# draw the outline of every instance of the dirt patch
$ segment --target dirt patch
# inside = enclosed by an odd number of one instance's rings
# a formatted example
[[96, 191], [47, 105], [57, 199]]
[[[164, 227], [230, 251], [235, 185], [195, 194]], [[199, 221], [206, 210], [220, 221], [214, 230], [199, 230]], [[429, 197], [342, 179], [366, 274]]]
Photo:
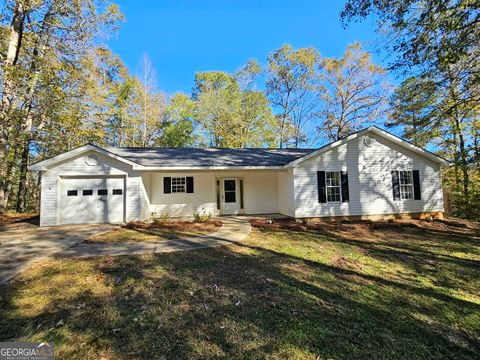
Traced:
[[349, 269], [360, 270], [362, 270], [362, 266], [360, 262], [357, 260], [343, 256], [338, 257], [335, 261], [334, 259], [333, 265], [337, 267]]
[[453, 234], [480, 235], [480, 224], [478, 223], [466, 220], [453, 218], [448, 218], [444, 220], [437, 220], [430, 222], [425, 220], [405, 219], [382, 221], [361, 220], [336, 222], [314, 219], [303, 222], [298, 222], [292, 219], [269, 219], [255, 218], [250, 220], [252, 227], [267, 230], [313, 231], [322, 231], [336, 234], [341, 236], [356, 237], [364, 239], [375, 239], [379, 234], [386, 233], [400, 233], [425, 230], [428, 231], [435, 231]]
[[198, 235], [206, 235], [214, 232], [223, 225], [220, 220], [210, 220], [203, 223], [197, 223], [189, 221], [174, 221], [154, 223], [137, 221], [128, 223], [120, 228], [111, 231], [88, 239], [87, 242], [92, 243], [120, 243], [135, 242], [158, 241]]
[[289, 230], [298, 231], [317, 230], [321, 230], [323, 227], [323, 223], [317, 223], [311, 222], [301, 223], [291, 219], [267, 219], [255, 218], [250, 220], [250, 224], [255, 228], [272, 230]]
[[23, 213], [1, 214], [0, 212], [0, 223], [5, 223], [5, 224], [23, 221], [29, 220], [38, 217], [38, 214], [34, 213]]
[[189, 231], [208, 231], [206, 232], [214, 231], [218, 228], [222, 226], [221, 220], [208, 220], [208, 221], [201, 223], [189, 221], [174, 221], [154, 223], [150, 223], [138, 221], [132, 222], [127, 223], [124, 227], [129, 229], [140, 230], [149, 230], [154, 231], [161, 230], [178, 231], [182, 232]]

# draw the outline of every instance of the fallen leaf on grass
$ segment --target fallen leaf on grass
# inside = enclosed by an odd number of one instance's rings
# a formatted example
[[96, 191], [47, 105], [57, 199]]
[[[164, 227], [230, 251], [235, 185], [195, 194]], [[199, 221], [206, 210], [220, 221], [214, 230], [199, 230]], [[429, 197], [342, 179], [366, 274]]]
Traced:
[[107, 257], [104, 262], [105, 265], [111, 265], [114, 261], [113, 257]]
[[60, 320], [56, 323], [57, 328], [58, 327], [64, 325], [64, 320], [62, 319]]

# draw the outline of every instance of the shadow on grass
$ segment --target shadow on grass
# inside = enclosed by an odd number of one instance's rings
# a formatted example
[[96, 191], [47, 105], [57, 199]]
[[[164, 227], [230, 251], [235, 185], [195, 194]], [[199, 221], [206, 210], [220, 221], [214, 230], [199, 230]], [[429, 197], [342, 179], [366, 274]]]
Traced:
[[[0, 340], [23, 338], [54, 341], [59, 349], [61, 358], [98, 358], [102, 354], [115, 358], [291, 358], [378, 359], [475, 358], [480, 348], [478, 333], [480, 305], [422, 285], [417, 285], [358, 269], [352, 269], [314, 261], [262, 246], [261, 242], [247, 243], [232, 246], [184, 253], [164, 254], [157, 256], [106, 258], [91, 260], [62, 260], [59, 265], [66, 274], [57, 280], [61, 273], [57, 269], [52, 275], [50, 267], [41, 268], [31, 276], [0, 289], [1, 303]], [[369, 255], [384, 260], [398, 262], [419, 272], [423, 271], [419, 263], [433, 256], [441, 273], [448, 264], [448, 276], [455, 276], [454, 270], [471, 281], [480, 274], [471, 261], [460, 261], [396, 242], [376, 243], [345, 238], [337, 235], [307, 232], [298, 236], [317, 237], [319, 242], [339, 242], [353, 249], [360, 248]], [[50, 286], [43, 306], [37, 312], [24, 306], [36, 285], [52, 279], [54, 287]], [[264, 230], [264, 235], [289, 236], [285, 232]], [[65, 323], [56, 326], [61, 319]]]

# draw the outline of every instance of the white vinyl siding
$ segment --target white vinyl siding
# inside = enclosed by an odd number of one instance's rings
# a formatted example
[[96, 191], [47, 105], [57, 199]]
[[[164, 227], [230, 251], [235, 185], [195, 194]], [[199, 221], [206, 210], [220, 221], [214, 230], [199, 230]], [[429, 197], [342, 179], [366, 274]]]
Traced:
[[[151, 212], [159, 214], [168, 214], [172, 217], [188, 216], [192, 216], [195, 211], [205, 211], [213, 214], [215, 209], [215, 203], [213, 195], [215, 183], [210, 174], [204, 173], [173, 173], [159, 172], [150, 174], [150, 190], [149, 194]], [[188, 176], [194, 176], [194, 193], [181, 192], [164, 194], [164, 177], [179, 178], [185, 179]]]
[[[386, 214], [443, 211], [443, 198], [440, 173], [440, 165], [429, 160], [383, 138], [372, 134], [368, 134], [374, 141], [368, 146], [363, 142], [363, 137], [359, 137], [312, 158], [298, 164], [294, 169], [295, 207], [295, 217], [317, 217], [363, 215], [377, 215]], [[318, 203], [317, 171], [348, 171], [350, 202], [324, 203]], [[393, 195], [391, 171], [400, 169], [411, 170], [419, 170], [422, 200], [415, 200], [393, 201]]]
[[284, 215], [294, 217], [295, 211], [294, 183], [293, 169], [289, 169], [288, 171], [280, 172], [277, 173], [278, 185], [278, 212]]
[[[244, 214], [259, 214], [274, 213], [278, 212], [277, 191], [277, 172], [247, 171], [240, 172], [220, 171], [193, 171], [191, 172], [157, 172], [144, 174], [144, 178], [148, 176], [150, 179], [150, 188], [148, 192], [151, 212], [159, 213], [168, 213], [171, 217], [192, 216], [195, 211], [205, 211], [215, 214], [217, 213], [216, 196], [216, 178], [239, 178], [243, 179], [244, 193]], [[194, 193], [176, 193], [164, 194], [163, 181], [163, 177], [180, 178], [184, 178], [191, 175], [194, 179]]]

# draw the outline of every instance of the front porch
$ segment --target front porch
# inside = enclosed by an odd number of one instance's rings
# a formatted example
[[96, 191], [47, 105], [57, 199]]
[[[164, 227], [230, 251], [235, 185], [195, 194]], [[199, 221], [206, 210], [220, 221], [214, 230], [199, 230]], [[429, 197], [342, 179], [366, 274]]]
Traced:
[[144, 199], [149, 210], [147, 217], [154, 213], [158, 216], [167, 214], [171, 217], [190, 217], [199, 212], [208, 213], [213, 216], [232, 215], [239, 215], [278, 214], [291, 216], [293, 212], [293, 174], [291, 170], [269, 171], [250, 170], [241, 172], [221, 171], [155, 172], [141, 174], [144, 194]]

